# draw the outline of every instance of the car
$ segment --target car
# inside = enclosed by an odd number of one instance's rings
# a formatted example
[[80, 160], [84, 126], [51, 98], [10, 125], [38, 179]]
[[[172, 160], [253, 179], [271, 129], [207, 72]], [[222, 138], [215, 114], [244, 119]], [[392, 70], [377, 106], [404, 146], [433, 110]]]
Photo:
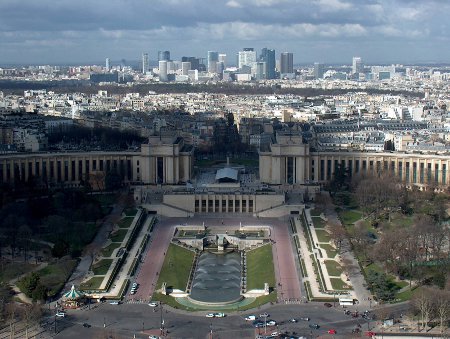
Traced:
[[113, 305], [119, 305], [120, 303], [120, 301], [110, 301], [110, 304]]
[[214, 317], [216, 317], [221, 318], [226, 316], [225, 313], [214, 313]]
[[83, 323], [83, 327], [88, 328], [92, 327], [91, 326], [91, 325], [87, 323]]
[[273, 333], [272, 331], [271, 336], [275, 336], [276, 337], [280, 335], [281, 334], [277, 331], [274, 332]]
[[372, 331], [367, 331], [365, 334], [365, 336], [370, 337], [376, 336], [376, 333]]
[[331, 329], [326, 332], [329, 334], [336, 334], [336, 330], [332, 329]]
[[136, 292], [136, 290], [131, 290], [130, 293], [132, 295], [134, 295]]
[[205, 315], [207, 316], [205, 317], [210, 318], [214, 318], [215, 317], [214, 313], [209, 313]]
[[323, 304], [325, 305], [324, 306], [328, 307], [328, 308], [332, 307], [332, 304], [327, 302]]
[[271, 316], [266, 312], [265, 312], [261, 314], [260, 315], [261, 318], [265, 318]]
[[297, 319], [293, 318], [288, 321], [292, 323], [296, 323], [299, 321]]
[[149, 339], [160, 339], [160, 337], [158, 336], [153, 335], [149, 336]]
[[153, 307], [157, 307], [158, 305], [158, 303], [156, 302], [152, 302], [148, 303], [148, 306]]
[[252, 325], [256, 328], [262, 327], [264, 326], [264, 322], [263, 322], [259, 320], [254, 320], [256, 321], [253, 321]]
[[249, 315], [245, 317], [245, 320], [248, 321], [254, 321], [256, 320], [256, 316], [254, 315]]
[[66, 315], [66, 313], [61, 311], [58, 311], [56, 314], [57, 317], [65, 317]]
[[319, 329], [320, 327], [318, 324], [314, 323], [312, 324], [310, 324], [309, 327], [313, 329]]
[[304, 321], [310, 321], [310, 318], [308, 317], [301, 317], [300, 319]]
[[276, 321], [273, 320], [269, 320], [267, 323], [268, 326], [276, 326], [277, 325]]

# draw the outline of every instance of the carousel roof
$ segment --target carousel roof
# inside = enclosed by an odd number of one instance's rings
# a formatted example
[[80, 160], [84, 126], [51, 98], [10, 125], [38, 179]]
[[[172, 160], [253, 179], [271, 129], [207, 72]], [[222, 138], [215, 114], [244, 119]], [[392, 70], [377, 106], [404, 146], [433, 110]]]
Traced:
[[82, 295], [80, 292], [76, 291], [74, 286], [73, 284], [70, 290], [70, 291], [64, 294], [63, 297], [67, 299], [77, 299], [83, 296]]

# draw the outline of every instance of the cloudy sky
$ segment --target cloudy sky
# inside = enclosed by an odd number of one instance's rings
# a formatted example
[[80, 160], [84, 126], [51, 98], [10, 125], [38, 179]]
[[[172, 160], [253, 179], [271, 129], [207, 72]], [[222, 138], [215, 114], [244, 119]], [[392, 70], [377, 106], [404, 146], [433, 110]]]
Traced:
[[304, 63], [318, 61], [328, 63], [350, 63], [352, 56], [361, 56], [366, 63], [450, 62], [450, 36], [448, 14], [450, 10], [450, 0], [75, 0], [0, 0], [0, 64], [11, 63], [66, 63], [99, 62], [108, 57], [112, 60], [138, 60], [143, 51], [149, 53], [151, 60], [156, 60], [157, 50], [170, 50], [172, 59], [180, 59], [183, 55], [205, 57], [208, 50], [216, 50], [227, 54], [234, 63], [235, 53], [245, 47], [253, 47], [258, 51], [263, 47], [275, 48], [278, 56], [281, 51], [294, 52], [294, 63]]

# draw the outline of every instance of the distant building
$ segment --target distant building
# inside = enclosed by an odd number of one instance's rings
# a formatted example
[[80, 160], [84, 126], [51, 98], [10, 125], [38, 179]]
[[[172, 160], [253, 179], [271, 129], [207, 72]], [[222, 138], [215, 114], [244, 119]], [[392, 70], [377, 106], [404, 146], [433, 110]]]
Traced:
[[363, 73], [363, 68], [362, 59], [359, 57], [353, 57], [352, 64], [352, 74], [356, 74]]
[[254, 48], [244, 48], [244, 50], [238, 52], [238, 68], [240, 69], [244, 67], [245, 66], [252, 68], [255, 66], [256, 60], [256, 52], [252, 49]]
[[142, 73], [145, 74], [149, 69], [149, 58], [147, 53], [143, 53], [142, 56]]
[[158, 51], [158, 61], [169, 61], [170, 59], [170, 51]]
[[162, 82], [167, 82], [168, 80], [168, 63], [166, 60], [163, 60], [159, 61], [159, 81]]
[[289, 52], [283, 52], [282, 54], [281, 52], [280, 63], [280, 73], [283, 74], [290, 74], [294, 73], [293, 62], [293, 53]]
[[105, 67], [108, 72], [110, 69], [110, 59], [108, 58], [106, 58], [105, 63]]
[[263, 48], [260, 57], [260, 61], [262, 61], [266, 63], [266, 79], [275, 79], [276, 75], [276, 62], [275, 51], [276, 50], [272, 49]]
[[181, 66], [182, 70], [182, 75], [187, 75], [190, 73], [188, 73], [191, 69], [191, 63], [189, 62], [182, 62]]
[[226, 54], [219, 54], [218, 57], [218, 61], [219, 63], [223, 63], [223, 67], [225, 68], [227, 67], [226, 60]]
[[219, 60], [219, 53], [215, 51], [208, 51], [207, 56], [207, 61], [208, 73], [216, 73], [217, 71], [217, 63]]
[[320, 63], [316, 62], [314, 64], [314, 78], [317, 79], [322, 79], [324, 74], [324, 65]]

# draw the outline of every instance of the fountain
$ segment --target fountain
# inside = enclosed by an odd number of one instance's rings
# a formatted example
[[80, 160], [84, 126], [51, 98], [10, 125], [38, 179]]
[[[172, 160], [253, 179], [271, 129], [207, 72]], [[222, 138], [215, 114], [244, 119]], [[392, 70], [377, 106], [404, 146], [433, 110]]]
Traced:
[[191, 291], [189, 298], [193, 303], [214, 305], [221, 304], [226, 304], [236, 302], [242, 298], [240, 291], [241, 273], [241, 261], [240, 254], [235, 252], [225, 253], [217, 253], [205, 252], [200, 255], [194, 275]]

